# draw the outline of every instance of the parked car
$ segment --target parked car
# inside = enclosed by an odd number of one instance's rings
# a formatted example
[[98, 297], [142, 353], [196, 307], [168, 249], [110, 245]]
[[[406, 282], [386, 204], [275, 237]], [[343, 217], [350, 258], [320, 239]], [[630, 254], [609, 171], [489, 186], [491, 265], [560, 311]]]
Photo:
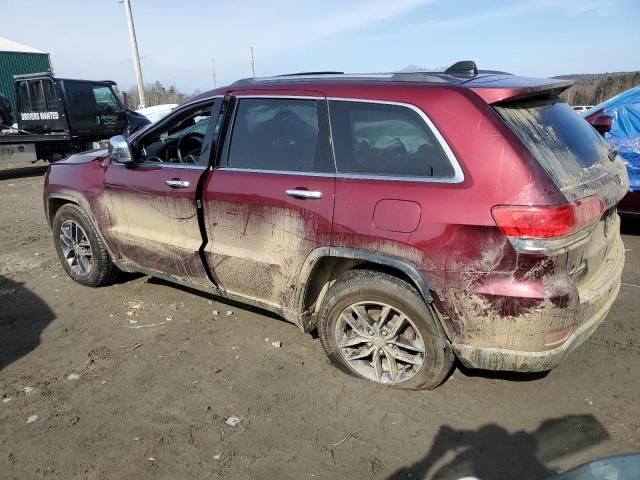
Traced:
[[11, 108], [11, 104], [8, 98], [1, 93], [0, 94], [0, 130], [4, 126], [8, 127], [13, 124], [13, 120]]
[[111, 283], [119, 271], [141, 272], [276, 312], [305, 331], [316, 330], [331, 362], [350, 375], [407, 389], [434, 388], [445, 379], [456, 357], [468, 368], [541, 372], [554, 367], [589, 336], [604, 319], [618, 292], [624, 259], [616, 205], [628, 188], [625, 166], [619, 158], [608, 159], [608, 143], [556, 96], [569, 84], [479, 71], [474, 65], [470, 72], [455, 65], [444, 73], [349, 75], [332, 72], [244, 80], [194, 97], [155, 124], [126, 138], [113, 137], [108, 150], [79, 154], [49, 167], [44, 186], [44, 206], [58, 254], [69, 277], [92, 288]]
[[178, 106], [177, 104], [162, 104], [136, 110], [136, 112], [143, 115], [152, 123], [156, 122], [165, 116]]
[[608, 123], [600, 130], [605, 139], [612, 147], [617, 148], [626, 165], [629, 177], [630, 190], [620, 203], [617, 210], [623, 215], [634, 216], [640, 215], [640, 87], [635, 87], [619, 94], [582, 113], [587, 121], [598, 128], [597, 123], [609, 117]]

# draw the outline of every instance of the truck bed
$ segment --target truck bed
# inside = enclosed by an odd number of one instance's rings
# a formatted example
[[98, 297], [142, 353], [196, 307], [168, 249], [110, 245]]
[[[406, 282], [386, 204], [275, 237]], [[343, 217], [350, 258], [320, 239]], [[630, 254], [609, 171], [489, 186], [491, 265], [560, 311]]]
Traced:
[[57, 141], [66, 141], [71, 139], [70, 135], [63, 133], [41, 134], [34, 134], [10, 133], [0, 132], [0, 145], [15, 144], [20, 144], [35, 143]]

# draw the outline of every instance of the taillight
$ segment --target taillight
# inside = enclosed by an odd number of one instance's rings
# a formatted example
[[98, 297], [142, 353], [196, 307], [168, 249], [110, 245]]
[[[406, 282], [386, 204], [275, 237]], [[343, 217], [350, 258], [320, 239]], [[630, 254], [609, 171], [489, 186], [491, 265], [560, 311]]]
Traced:
[[492, 208], [491, 213], [498, 227], [508, 236], [530, 238], [543, 238], [564, 237], [580, 230], [585, 227], [598, 221], [604, 212], [604, 207], [601, 199], [597, 196], [590, 196], [568, 204], [535, 206], [512, 206], [500, 205]]

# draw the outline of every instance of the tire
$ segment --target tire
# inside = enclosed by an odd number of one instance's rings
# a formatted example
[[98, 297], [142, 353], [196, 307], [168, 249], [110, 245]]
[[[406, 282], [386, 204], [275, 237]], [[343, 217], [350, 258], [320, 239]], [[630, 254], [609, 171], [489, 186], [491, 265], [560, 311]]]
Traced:
[[[453, 365], [454, 357], [449, 344], [441, 330], [431, 309], [413, 286], [402, 280], [388, 274], [370, 270], [356, 270], [346, 271], [330, 288], [322, 301], [318, 315], [318, 334], [324, 349], [332, 363], [345, 373], [396, 388], [414, 390], [435, 388], [443, 382]], [[346, 357], [360, 357], [372, 349], [377, 353], [360, 359], [348, 361]], [[380, 323], [383, 311], [387, 322]], [[358, 335], [366, 330], [374, 335]], [[360, 345], [343, 347], [356, 341]], [[394, 337], [396, 327], [400, 333]], [[412, 345], [411, 349], [407, 350], [408, 344]], [[400, 361], [407, 359], [413, 363]], [[379, 328], [375, 334], [373, 328]], [[338, 341], [342, 342], [339, 348]]]
[[[83, 285], [93, 287], [98, 287], [110, 284], [117, 278], [120, 272], [113, 263], [106, 249], [91, 220], [81, 208], [74, 204], [65, 204], [58, 209], [53, 221], [53, 239], [58, 256], [63, 267], [70, 278]], [[90, 263], [89, 268], [84, 268], [81, 262], [76, 261], [75, 266], [70, 263], [65, 252], [69, 245], [69, 231], [79, 232], [79, 239], [86, 238], [80, 242], [85, 252], [89, 251], [86, 247], [90, 245]], [[80, 230], [74, 229], [73, 224], [80, 226]], [[62, 235], [66, 240], [62, 239]]]

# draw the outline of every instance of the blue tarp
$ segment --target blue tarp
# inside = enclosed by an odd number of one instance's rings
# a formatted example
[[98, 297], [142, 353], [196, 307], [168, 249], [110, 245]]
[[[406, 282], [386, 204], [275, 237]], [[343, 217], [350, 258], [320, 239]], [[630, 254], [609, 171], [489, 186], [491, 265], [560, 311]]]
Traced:
[[629, 176], [630, 190], [635, 191], [640, 190], [640, 87], [635, 87], [609, 99], [583, 113], [585, 117], [599, 111], [612, 117], [612, 124], [611, 131], [605, 134], [605, 139], [613, 146], [618, 147], [620, 156], [625, 160]]

